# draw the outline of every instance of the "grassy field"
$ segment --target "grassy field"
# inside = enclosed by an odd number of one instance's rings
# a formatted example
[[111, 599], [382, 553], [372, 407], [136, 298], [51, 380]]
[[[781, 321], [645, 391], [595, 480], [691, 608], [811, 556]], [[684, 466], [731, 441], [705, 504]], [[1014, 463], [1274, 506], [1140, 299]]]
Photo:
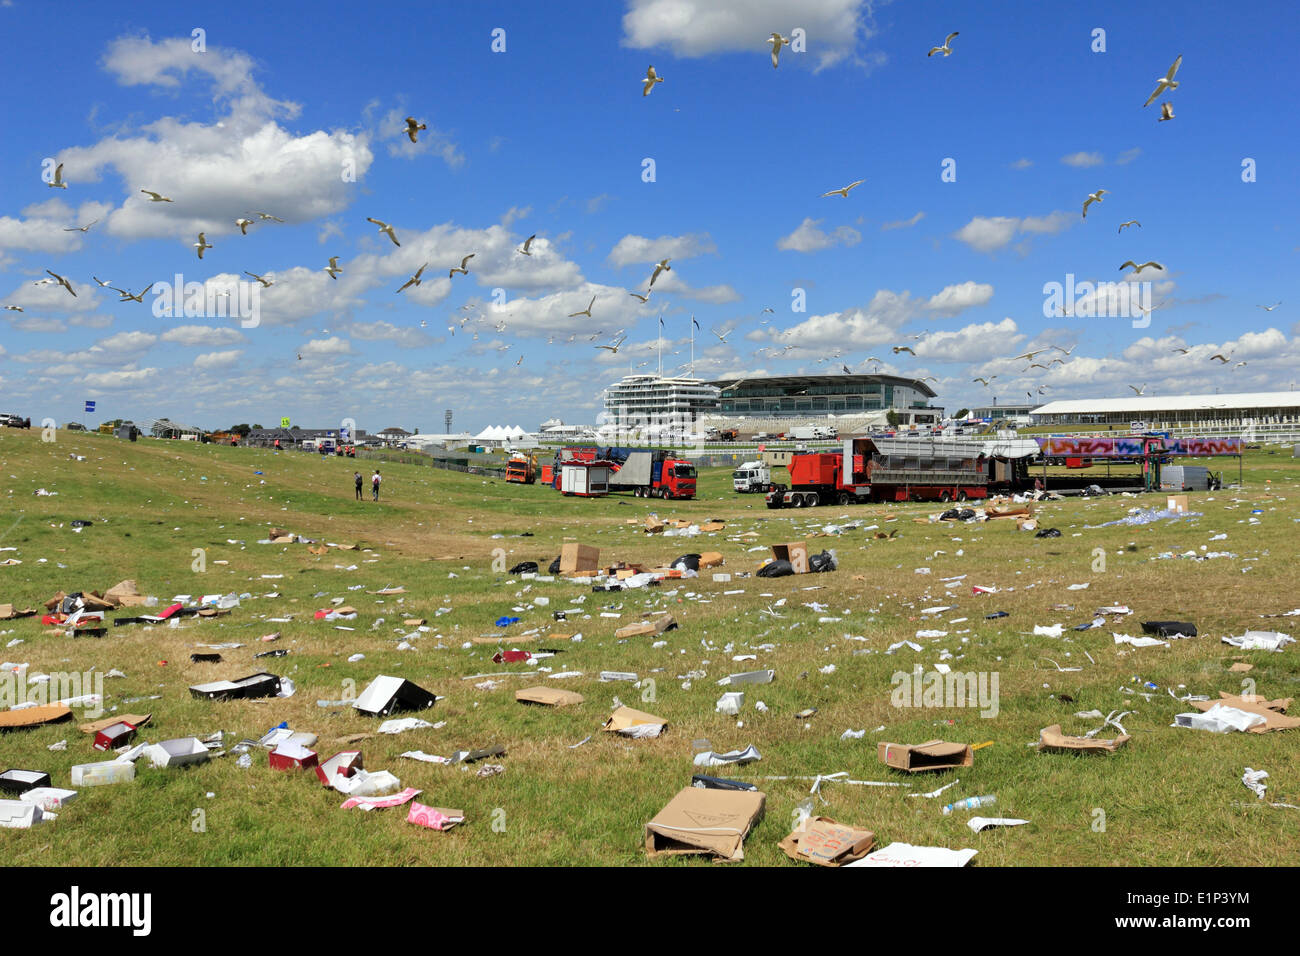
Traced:
[[[747, 780], [845, 771], [856, 780], [902, 782], [903, 788], [824, 784], [816, 812], [875, 830], [877, 841], [978, 848], [975, 865], [1292, 865], [1300, 848], [1300, 811], [1265, 807], [1239, 782], [1245, 766], [1269, 770], [1269, 800], [1300, 804], [1300, 732], [1220, 735], [1170, 727], [1175, 713], [1192, 709], [1168, 695], [1240, 693], [1244, 676], [1269, 698], [1298, 694], [1300, 651], [1240, 652], [1219, 640], [1251, 627], [1292, 631], [1293, 619], [1260, 620], [1297, 606], [1298, 467], [1285, 453], [1251, 453], [1244, 489], [1191, 495], [1195, 517], [1140, 526], [1094, 527], [1164, 500], [1160, 495], [1040, 503], [1039, 523], [1063, 534], [1041, 540], [1003, 520], [983, 524], [917, 523], [939, 509], [921, 504], [767, 512], [760, 497], [733, 495], [726, 470], [702, 473], [700, 501], [671, 504], [624, 497], [589, 500], [416, 465], [383, 463], [383, 502], [353, 501], [352, 472], [369, 462], [145, 439], [133, 444], [92, 434], [0, 431], [0, 549], [0, 603], [37, 607], [57, 591], [102, 590], [131, 577], [145, 594], [252, 593], [227, 616], [166, 627], [121, 626], [100, 639], [47, 635], [38, 618], [0, 622], [4, 658], [42, 672], [120, 669], [126, 676], [105, 681], [108, 709], [154, 714], [142, 741], [226, 731], [228, 746], [281, 723], [318, 734], [322, 759], [359, 733], [367, 770], [390, 769], [427, 804], [465, 809], [467, 824], [443, 834], [408, 825], [405, 810], [341, 811], [342, 797], [309, 775], [271, 772], [261, 751], [247, 770], [229, 756], [183, 771], [140, 767], [134, 783], [85, 789], [51, 826], [0, 832], [0, 859], [15, 865], [643, 864], [643, 826], [692, 776], [692, 739], [708, 738], [717, 752], [756, 745], [762, 761], [705, 772]], [[571, 581], [531, 582], [493, 570], [493, 560], [550, 562], [566, 539], [599, 546], [603, 560], [664, 564], [684, 552], [722, 551], [733, 581], [682, 580], [643, 590], [599, 594]], [[892, 706], [892, 674], [938, 663], [944, 650], [953, 669], [998, 674], [998, 712]], [[582, 640], [517, 644], [563, 649], [540, 665], [584, 675], [550, 683], [584, 694], [584, 704], [554, 711], [515, 703], [514, 690], [549, 680], [528, 664], [493, 664], [494, 646], [465, 644], [473, 638], [534, 630], [581, 631]], [[421, 717], [444, 727], [374, 736], [378, 721], [331, 701], [380, 674], [404, 676], [444, 698]], [[71, 765], [101, 759], [72, 722], [0, 736], [2, 766], [44, 770], [66, 788]], [[1050, 723], [1081, 734], [1102, 722], [1074, 714], [1127, 709], [1130, 746], [1111, 756], [1042, 755], [1029, 746]], [[876, 742], [915, 743], [934, 738], [981, 744], [972, 768], [908, 778], [877, 763]], [[809, 782], [763, 781], [768, 810], [744, 846], [748, 864], [792, 865], [777, 847]], [[298, 692], [289, 699], [217, 703], [192, 699], [187, 686], [265, 670], [294, 679]], [[799, 540], [838, 553], [838, 572], [776, 579], [733, 577], [757, 569], [769, 544]], [[633, 741], [600, 731], [615, 698], [668, 719], [662, 738]], [[507, 748], [499, 776], [399, 758], [408, 749], [437, 754], [494, 745]], [[1141, 620], [1192, 620], [1203, 636], [1149, 649], [1115, 645], [1111, 630], [1138, 635]], [[983, 815], [1028, 818], [1029, 826], [972, 834], [965, 813], [943, 816], [939, 805], [981, 793], [998, 797]], [[715, 714], [721, 676], [758, 667], [776, 670], [773, 684], [748, 688], [739, 718]], [[650, 513], [727, 521], [724, 532], [690, 538], [645, 535], [639, 520]], [[672, 611], [680, 627], [657, 638], [614, 639], [614, 629], [659, 608]], [[1128, 604], [1135, 612], [1113, 628], [1069, 631], [1105, 604]], [[360, 551], [256, 543], [274, 526]], [[338, 597], [359, 610], [348, 631], [312, 617]], [[218, 664], [191, 664], [196, 643], [242, 642]], [[654, 682], [644, 687], [598, 681], [600, 670], [631, 671]], [[1202, 561], [1157, 556], [1205, 548], [1235, 555]], [[1034, 624], [1066, 624], [1064, 638], [1032, 637]], [[960, 778], [939, 800], [909, 798]], [[860, 528], [813, 538], [827, 524], [861, 524]], [[510, 671], [495, 687], [465, 676]], [[289, 648], [284, 658], [252, 659], [266, 648]], [[401, 625], [409, 617], [428, 618], [427, 633]], [[551, 620], [555, 609], [579, 609], [562, 624]], [[997, 586], [999, 594], [974, 596], [971, 585]], [[1238, 660], [1255, 665], [1247, 675], [1227, 671]], [[493, 625], [504, 614], [522, 619], [505, 630]], [[906, 638], [924, 649], [885, 650]], [[205, 829], [192, 828], [193, 810], [204, 810]], [[368, 593], [402, 585], [401, 597]]]

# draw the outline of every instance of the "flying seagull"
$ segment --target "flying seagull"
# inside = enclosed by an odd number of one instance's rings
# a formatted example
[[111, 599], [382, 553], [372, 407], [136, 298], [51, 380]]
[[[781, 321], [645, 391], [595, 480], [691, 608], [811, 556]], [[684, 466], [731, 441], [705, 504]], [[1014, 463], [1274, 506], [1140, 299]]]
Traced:
[[915, 353], [911, 347], [907, 346], [894, 346], [892, 348], [895, 355], [903, 352], [907, 352], [915, 357]]
[[603, 349], [610, 350], [612, 354], [617, 354], [619, 348], [625, 339], [626, 338], [619, 338], [611, 345], [602, 345], [594, 346], [598, 349]]
[[215, 247], [210, 244], [206, 243], [205, 232], [199, 232], [198, 237], [198, 242], [192, 245], [197, 249], [197, 254], [199, 259], [203, 258], [204, 250]]
[[173, 200], [159, 193], [145, 189], [141, 189], [140, 191], [149, 196], [151, 202], [173, 202]]
[[1140, 273], [1144, 268], [1154, 268], [1160, 271], [1165, 271], [1165, 267], [1156, 261], [1148, 261], [1141, 264], [1138, 264], [1131, 260], [1127, 260], [1119, 267], [1121, 271], [1127, 267], [1132, 266], [1135, 270], [1134, 274]]
[[1234, 371], [1237, 368], [1246, 366], [1248, 361], [1241, 361], [1233, 366]]
[[1146, 107], [1164, 93], [1176, 89], [1180, 84], [1174, 78], [1181, 65], [1182, 55], [1180, 54], [1169, 69], [1165, 77], [1159, 78], [1155, 89], [1143, 105]]
[[[143, 297], [151, 290], [154, 283], [152, 283], [137, 295], [132, 295], [128, 292], [122, 292], [122, 297], [119, 302], [132, 301], [143, 303]], [[230, 292], [226, 291], [223, 296], [228, 297]]]
[[1137, 225], [1135, 226], [1141, 227], [1141, 223], [1136, 220], [1130, 220], [1120, 224], [1118, 232], [1122, 232], [1123, 229], [1127, 227]]
[[519, 252], [525, 255], [531, 255], [530, 247], [533, 240], [536, 238], [536, 233], [526, 239], [522, 247]]
[[1190, 350], [1187, 348], [1176, 347], [1171, 349], [1171, 353], [1188, 354]]
[[593, 296], [587, 308], [581, 311], [569, 314], [568, 317], [575, 317], [583, 315], [588, 317], [592, 317], [591, 309], [597, 296]]
[[1023, 359], [1031, 363], [1035, 356], [1049, 350], [1049, 348], [1040, 348], [1042, 349], [1032, 350], [1017, 356], [1011, 358], [1010, 360], [1013, 361]]
[[730, 331], [722, 333], [717, 332], [716, 330], [711, 328], [711, 332], [719, 339], [722, 344], [726, 345], [726, 335], [730, 335]]
[[1087, 210], [1088, 206], [1093, 202], [1099, 203], [1103, 201], [1101, 197], [1108, 191], [1104, 189], [1099, 189], [1095, 192], [1090, 194], [1083, 204], [1082, 211], [1083, 218], [1086, 218]]
[[1060, 352], [1066, 356], [1070, 356], [1073, 351], [1078, 347], [1077, 343], [1076, 345], [1067, 350], [1055, 345], [1049, 347], [1055, 350]]
[[96, 224], [99, 220], [95, 219], [85, 226], [69, 228], [64, 228], [63, 231], [77, 231], [85, 234], [92, 226]]
[[329, 258], [329, 265], [322, 270], [325, 271], [330, 275], [332, 279], [337, 279], [337, 275], [342, 273], [343, 271], [338, 264], [339, 257], [335, 256]]
[[414, 285], [418, 287], [421, 283], [421, 275], [428, 264], [427, 262], [423, 265], [396, 291], [400, 293], [410, 286]]
[[1143, 384], [1140, 388], [1132, 385], [1127, 386], [1135, 392], [1135, 395], [1140, 396], [1144, 393], [1147, 384]]
[[13, 305], [6, 305], [3, 309], [7, 311], [18, 312], [20, 313], [24, 311], [21, 307]]
[[789, 45], [790, 41], [777, 32], [773, 32], [767, 40], [772, 43], [771, 59], [774, 70], [778, 67], [778, 63], [779, 53], [782, 45]]
[[98, 286], [103, 287], [110, 287], [111, 280], [100, 280], [96, 277], [92, 276], [92, 279], [96, 282]]
[[629, 292], [630, 296], [638, 298], [643, 304], [647, 302], [652, 292], [648, 290], [647, 294], [643, 295], [633, 292]]
[[68, 280], [66, 278], [47, 269], [46, 271], [58, 284], [62, 286], [71, 294], [76, 298], [76, 294]]
[[1210, 357], [1210, 360], [1219, 360], [1222, 364], [1226, 364], [1230, 361], [1229, 357], [1225, 356], [1220, 353], [1216, 353]]
[[387, 235], [392, 241], [395, 246], [400, 246], [400, 242], [396, 238], [394, 230], [390, 225], [372, 217], [367, 217], [367, 221], [379, 226], [378, 231]]
[[859, 180], [851, 183], [847, 186], [839, 189], [834, 189], [822, 194], [822, 198], [828, 197], [834, 195], [840, 195], [845, 198], [848, 198], [849, 191], [866, 181]]
[[991, 380], [997, 378], [996, 375], [989, 378], [978, 377], [972, 380], [974, 382], [978, 382], [987, 387], [990, 385]]
[[242, 235], [247, 235], [247, 226], [254, 224], [253, 220], [243, 218], [235, 219], [235, 225], [239, 227]]
[[663, 271], [671, 271], [671, 267], [667, 264], [670, 262], [670, 258], [665, 258], [658, 263], [655, 268], [650, 281], [649, 286], [652, 287], [659, 274]]
[[52, 188], [67, 188], [67, 184], [62, 179], [63, 164], [61, 162], [56, 168], [53, 180], [46, 185]]
[[258, 216], [260, 220], [265, 221], [285, 222], [285, 220], [267, 213], [254, 211], [250, 214]]
[[1175, 117], [1171, 103], [1166, 101], [1161, 104], [1161, 115], [1158, 120], [1160, 122], [1171, 120]]
[[248, 275], [257, 281], [264, 287], [269, 287], [274, 284], [273, 280], [269, 280], [263, 276], [255, 274], [245, 271], [244, 274]]
[[403, 130], [409, 138], [412, 143], [417, 143], [418, 132], [427, 129], [427, 124], [419, 123], [412, 117], [407, 117], [405, 121], [405, 129]]
[[655, 84], [663, 82], [663, 78], [658, 76], [653, 65], [649, 65], [645, 78], [643, 82], [643, 96], [648, 96]]
[[1270, 312], [1274, 310], [1282, 304], [1280, 300], [1272, 306], [1268, 306], [1260, 305], [1256, 307], [1258, 307], [1265, 310], [1266, 312]]
[[929, 50], [927, 57], [932, 56], [936, 53], [940, 53], [945, 57], [951, 54], [952, 51], [950, 47], [951, 42], [955, 37], [959, 35], [958, 32], [952, 32], [946, 37], [943, 45], [934, 47]]
[[476, 254], [471, 253], [462, 258], [460, 267], [452, 267], [449, 271], [449, 280], [454, 274], [459, 273], [465, 275], [469, 274], [467, 266], [469, 259], [473, 258]]

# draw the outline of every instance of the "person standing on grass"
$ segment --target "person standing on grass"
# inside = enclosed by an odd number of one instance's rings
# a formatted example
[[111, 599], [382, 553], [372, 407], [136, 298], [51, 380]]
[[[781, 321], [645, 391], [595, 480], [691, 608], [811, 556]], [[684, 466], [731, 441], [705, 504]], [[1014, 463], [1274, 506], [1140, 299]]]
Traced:
[[354, 473], [355, 491], [355, 500], [363, 500], [363, 478], [359, 471]]
[[375, 502], [379, 501], [380, 486], [381, 480], [380, 472], [377, 468], [371, 478], [372, 490], [372, 497]]

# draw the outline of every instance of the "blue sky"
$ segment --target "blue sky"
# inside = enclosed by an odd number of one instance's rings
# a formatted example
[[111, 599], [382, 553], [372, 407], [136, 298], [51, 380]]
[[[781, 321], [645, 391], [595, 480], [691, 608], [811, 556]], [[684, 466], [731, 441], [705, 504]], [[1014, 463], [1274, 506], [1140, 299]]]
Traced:
[[[455, 427], [595, 420], [601, 387], [629, 371], [657, 368], [656, 335], [663, 314], [665, 371], [685, 372], [691, 314], [698, 320], [695, 373], [705, 377], [852, 370], [931, 376], [942, 406], [1132, 394], [1287, 390], [1297, 376], [1297, 139], [1289, 46], [1297, 17], [1285, 3], [1255, 3], [1246, 17], [1187, 3], [1144, 17], [1125, 4], [867, 3], [862, 0], [636, 0], [582, 3], [389, 4], [378, 17], [344, 4], [318, 4], [309, 17], [263, 4], [93, 6], [78, 12], [76, 30], [53, 30], [38, 4], [0, 1], [5, 130], [0, 159], [7, 187], [0, 213], [0, 303], [24, 309], [0, 311], [0, 408], [40, 419], [174, 418], [215, 427], [251, 421], [441, 429], [443, 408], [455, 409]], [[1045, 283], [1121, 280], [1124, 260], [1161, 262], [1144, 272], [1150, 326], [1135, 328], [1131, 316], [1045, 316]], [[238, 299], [245, 270], [268, 277], [253, 325], [215, 315], [155, 316], [155, 294], [124, 304], [92, 275], [135, 293], [177, 275]], [[1172, 122], [1142, 104], [1180, 53]], [[1050, 343], [1071, 351], [1047, 371], [1010, 357]], [[806, 36], [804, 52], [785, 47], [774, 71], [766, 35]], [[64, 163], [65, 190], [41, 180], [45, 160]], [[49, 270], [67, 277], [79, 295], [34, 283]], [[400, 133], [407, 114], [428, 125], [414, 146]], [[644, 97], [640, 81], [651, 62], [665, 81]], [[642, 306], [654, 261], [673, 260]], [[253, 209], [287, 222], [234, 226]], [[397, 248], [365, 219], [391, 222], [402, 245]], [[953, 30], [952, 56], [925, 56]], [[193, 247], [201, 228], [213, 247], [200, 262]], [[427, 261], [421, 286], [395, 290]], [[1100, 187], [1107, 193], [1081, 217], [1083, 199]], [[344, 269], [336, 281], [321, 271], [333, 255]], [[847, 198], [821, 194], [862, 178]], [[446, 271], [472, 251], [468, 276]], [[618, 354], [599, 348], [623, 329]], [[143, 187], [176, 200], [150, 204]], [[533, 257], [515, 251], [534, 233]]]

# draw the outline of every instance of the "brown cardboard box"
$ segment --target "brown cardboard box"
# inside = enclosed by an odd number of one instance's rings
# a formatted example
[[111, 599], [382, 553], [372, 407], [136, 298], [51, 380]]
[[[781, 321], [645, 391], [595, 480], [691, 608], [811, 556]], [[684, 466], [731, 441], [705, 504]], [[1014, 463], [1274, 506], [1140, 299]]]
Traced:
[[128, 607], [144, 605], [146, 598], [140, 594], [135, 581], [131, 579], [127, 579], [120, 582], [105, 592], [104, 599], [119, 606]]
[[581, 704], [584, 700], [583, 696], [575, 692], [544, 686], [537, 686], [518, 690], [515, 695], [516, 701], [523, 703], [531, 703], [557, 707]]
[[629, 728], [641, 725], [657, 725], [661, 728], [660, 732], [667, 727], [667, 720], [626, 706], [622, 706], [613, 712], [603, 725], [604, 730], [610, 732], [621, 732]]
[[738, 791], [685, 787], [645, 826], [645, 844], [648, 856], [694, 854], [712, 855], [716, 862], [735, 862], [743, 860], [743, 841], [752, 828], [763, 816], [766, 795], [760, 791]]
[[806, 541], [801, 541], [770, 546], [775, 560], [786, 560], [790, 562], [794, 574], [808, 573], [808, 559]]
[[985, 514], [987, 518], [994, 518], [1024, 516], [1030, 516], [1034, 515], [1033, 502], [1018, 503], [1008, 501], [1003, 502], [990, 504], [985, 507]]
[[127, 723], [137, 728], [149, 723], [151, 715], [123, 714], [105, 718], [94, 722], [79, 725], [78, 729], [83, 733], [94, 735], [110, 726], [119, 723]]
[[662, 614], [655, 618], [627, 625], [617, 630], [614, 636], [619, 639], [633, 636], [661, 634], [670, 629], [675, 628], [676, 624], [675, 619], [669, 614]]
[[663, 521], [654, 516], [647, 516], [645, 519], [645, 531], [650, 534], [659, 533], [663, 531], [665, 526]]
[[32, 616], [36, 614], [36, 609], [15, 609], [14, 604], [0, 604], [0, 620], [6, 620], [15, 618]]
[[947, 742], [936, 739], [916, 745], [906, 745], [883, 742], [878, 743], [878, 759], [888, 766], [909, 772], [931, 771], [973, 766], [973, 752], [969, 745]]
[[838, 867], [866, 856], [874, 845], [874, 833], [857, 827], [840, 824], [828, 817], [818, 816], [807, 819], [801, 827], [790, 834], [777, 845], [793, 860], [831, 867]]
[[710, 551], [700, 554], [699, 567], [702, 569], [722, 566], [725, 562], [721, 553], [714, 551]]
[[1265, 717], [1265, 723], [1252, 726], [1248, 732], [1253, 733], [1262, 733], [1300, 727], [1300, 718], [1287, 716], [1283, 713], [1291, 702], [1291, 699], [1266, 700], [1258, 695], [1245, 695], [1239, 696], [1220, 691], [1220, 699], [1208, 701], [1191, 701], [1192, 706], [1202, 711], [1207, 711], [1216, 704], [1221, 704]]
[[[73, 715], [71, 709], [64, 705], [54, 704], [21, 709], [0, 711], [0, 730], [22, 729], [58, 722], [69, 718]], [[121, 719], [115, 717], [111, 722], [116, 722]]]
[[714, 519], [700, 525], [701, 532], [715, 532], [722, 531], [725, 526], [725, 521]]
[[1189, 509], [1189, 503], [1188, 496], [1184, 494], [1182, 495], [1171, 495], [1167, 497], [1167, 510], [1174, 511], [1180, 513], [1186, 513]]
[[561, 554], [560, 573], [593, 573], [598, 570], [599, 554], [599, 548], [574, 542], [563, 544]]
[[1129, 735], [1123, 734], [1113, 739], [1086, 738], [1064, 735], [1059, 724], [1044, 728], [1040, 732], [1040, 739], [1038, 745], [1040, 751], [1108, 752], [1115, 752], [1131, 739]]

